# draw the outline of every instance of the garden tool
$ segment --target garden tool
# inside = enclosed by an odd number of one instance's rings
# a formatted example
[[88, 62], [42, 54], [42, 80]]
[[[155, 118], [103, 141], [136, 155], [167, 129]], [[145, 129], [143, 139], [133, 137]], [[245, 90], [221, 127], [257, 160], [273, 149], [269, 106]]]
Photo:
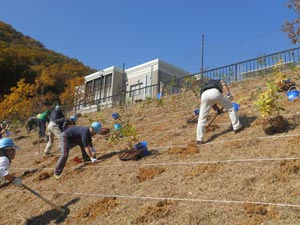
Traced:
[[43, 197], [35, 191], [24, 184], [22, 184], [23, 187], [35, 195], [43, 200], [50, 205], [63, 214], [65, 211], [65, 210], [51, 202], [51, 201]]
[[224, 107], [223, 107], [220, 109], [221, 113], [219, 114], [217, 113], [210, 119], [211, 120], [207, 123], [206, 128], [210, 126], [212, 122], [216, 119], [218, 115], [222, 114], [223, 112]]

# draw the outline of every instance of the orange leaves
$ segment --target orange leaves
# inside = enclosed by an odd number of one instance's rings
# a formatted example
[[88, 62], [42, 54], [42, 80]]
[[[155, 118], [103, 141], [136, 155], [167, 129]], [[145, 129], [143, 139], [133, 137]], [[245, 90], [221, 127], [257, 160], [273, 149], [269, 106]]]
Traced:
[[4, 101], [0, 102], [0, 114], [2, 118], [0, 119], [10, 118], [17, 117], [15, 118], [29, 117], [33, 107], [32, 100], [35, 90], [35, 85], [31, 84], [25, 83], [24, 79], [22, 79], [17, 83], [17, 87], [15, 87], [11, 88], [11, 94], [9, 95], [5, 95]]

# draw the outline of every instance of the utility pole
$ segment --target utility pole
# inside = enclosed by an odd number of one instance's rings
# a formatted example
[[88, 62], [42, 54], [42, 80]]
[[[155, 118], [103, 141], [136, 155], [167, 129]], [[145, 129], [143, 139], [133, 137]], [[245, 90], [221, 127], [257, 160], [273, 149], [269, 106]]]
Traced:
[[202, 38], [201, 53], [201, 80], [200, 85], [201, 83], [201, 88], [203, 87], [204, 83], [204, 67], [203, 69], [204, 65], [203, 66], [204, 62], [204, 34], [202, 34]]
[[120, 105], [121, 103], [125, 104], [126, 100], [126, 88], [127, 90], [126, 86], [127, 78], [125, 72], [125, 63], [123, 63], [122, 74], [122, 81], [121, 92]]

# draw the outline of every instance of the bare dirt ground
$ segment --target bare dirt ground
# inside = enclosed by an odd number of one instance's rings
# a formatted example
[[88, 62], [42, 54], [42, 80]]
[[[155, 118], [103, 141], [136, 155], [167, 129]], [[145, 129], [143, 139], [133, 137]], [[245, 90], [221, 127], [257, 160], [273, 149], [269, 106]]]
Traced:
[[[148, 103], [140, 103], [122, 110], [121, 114], [135, 125], [139, 134], [139, 141], [147, 141], [151, 154], [138, 161], [122, 161], [117, 157], [126, 145], [124, 140], [113, 145], [102, 136], [97, 136], [94, 141], [100, 162], [94, 165], [85, 165], [80, 161], [81, 157], [79, 148], [72, 149], [61, 180], [56, 180], [53, 176], [53, 171], [57, 158], [57, 141], [51, 157], [43, 157], [44, 143], [37, 143], [37, 133], [26, 134], [24, 130], [12, 136], [23, 149], [17, 152], [16, 158], [11, 165], [11, 172], [17, 176], [21, 176], [25, 184], [66, 211], [62, 214], [45, 202], [25, 189], [5, 184], [0, 188], [1, 193], [0, 197], [1, 205], [0, 224], [6, 225], [21, 224], [33, 225], [56, 224], [78, 225], [107, 224], [188, 224], [257, 225], [300, 224], [300, 197], [299, 186], [300, 160], [299, 149], [300, 137], [299, 132], [300, 116], [299, 111], [300, 101], [289, 102], [283, 91], [281, 102], [285, 110], [282, 114], [286, 120], [286, 128], [284, 133], [267, 136], [262, 129], [262, 121], [253, 103], [259, 90], [265, 87], [266, 78], [257, 78], [229, 85], [236, 101], [240, 101], [241, 108], [238, 113], [242, 124], [247, 128], [236, 135], [232, 130], [227, 113], [220, 115], [206, 131], [205, 142], [202, 146], [194, 146], [195, 138], [196, 124], [187, 124], [185, 120], [193, 114], [193, 110], [199, 106], [199, 98], [188, 92], [173, 96], [163, 96], [163, 106], [158, 105], [155, 101]], [[113, 128], [111, 114], [121, 110], [113, 108], [79, 117], [79, 125], [89, 125], [90, 121], [100, 118], [104, 127]]]

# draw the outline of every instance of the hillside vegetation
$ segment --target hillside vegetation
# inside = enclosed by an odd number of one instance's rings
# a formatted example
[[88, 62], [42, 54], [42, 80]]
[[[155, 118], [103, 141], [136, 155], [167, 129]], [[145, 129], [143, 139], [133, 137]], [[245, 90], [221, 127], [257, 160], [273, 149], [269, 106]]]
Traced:
[[1, 80], [0, 87], [0, 120], [5, 119], [26, 119], [30, 116], [39, 113], [45, 109], [51, 107], [55, 104], [59, 103], [71, 107], [73, 100], [75, 86], [83, 84], [83, 76], [96, 71], [84, 65], [76, 59], [72, 59], [63, 55], [47, 49], [43, 44], [15, 30], [11, 26], [0, 21], [0, 68]]
[[49, 205], [26, 190], [9, 185], [1, 185], [1, 205], [0, 224], [66, 224], [70, 225], [103, 224], [173, 224], [237, 225], [282, 224], [299, 225], [300, 206], [299, 179], [300, 168], [299, 145], [300, 140], [299, 129], [300, 120], [299, 109], [300, 103], [299, 99], [292, 102], [287, 100], [286, 92], [279, 92], [281, 105], [285, 109], [282, 113], [286, 120], [285, 132], [267, 136], [262, 129], [262, 119], [259, 111], [254, 104], [259, 94], [266, 89], [266, 82], [273, 76], [256, 78], [230, 84], [235, 103], [239, 102], [241, 107], [238, 113], [242, 124], [247, 128], [236, 135], [232, 130], [227, 113], [219, 115], [205, 132], [205, 145], [195, 146], [196, 124], [187, 124], [186, 119], [193, 115], [193, 110], [199, 106], [199, 98], [189, 91], [176, 95], [164, 96], [161, 101], [153, 100], [122, 108], [109, 108], [96, 113], [86, 114], [79, 118], [78, 125], [89, 125], [92, 121], [100, 120], [105, 128], [112, 128], [114, 123], [111, 114], [118, 111], [122, 117], [137, 129], [137, 141], [147, 141], [150, 155], [138, 161], [121, 161], [118, 157], [127, 145], [125, 137], [114, 143], [109, 142], [104, 136], [98, 135], [94, 140], [100, 162], [94, 165], [84, 165], [80, 160], [82, 156], [78, 147], [71, 150], [62, 178], [57, 181], [53, 176], [54, 166], [57, 160], [57, 140], [51, 157], [43, 157], [44, 143], [37, 144], [37, 133], [26, 134], [24, 130], [14, 136], [17, 145], [22, 146], [11, 166], [12, 173], [22, 177], [24, 183], [67, 211], [62, 215]]

